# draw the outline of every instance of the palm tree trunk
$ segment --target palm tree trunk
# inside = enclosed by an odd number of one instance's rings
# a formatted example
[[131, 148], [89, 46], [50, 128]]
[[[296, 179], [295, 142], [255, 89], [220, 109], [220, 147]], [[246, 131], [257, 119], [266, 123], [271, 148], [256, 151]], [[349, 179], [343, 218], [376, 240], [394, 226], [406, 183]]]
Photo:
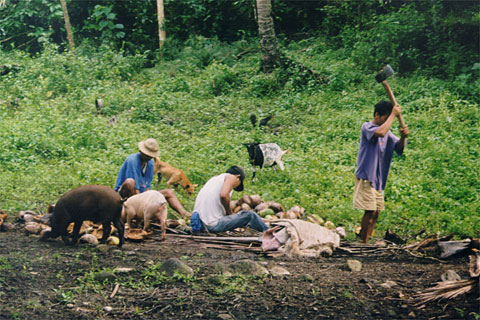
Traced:
[[161, 54], [164, 43], [166, 39], [166, 32], [164, 28], [164, 1], [162, 0], [157, 0], [157, 10], [158, 20], [159, 40], [159, 44], [160, 52]]
[[75, 47], [74, 42], [73, 34], [70, 22], [68, 11], [66, 3], [66, 0], [60, 0], [64, 16], [65, 24], [67, 35], [68, 43], [69, 41], [70, 50], [73, 51]]
[[260, 42], [262, 54], [261, 61], [261, 68], [263, 72], [268, 73], [272, 71], [275, 67], [279, 65], [281, 56], [278, 46], [275, 34], [274, 24], [271, 15], [271, 0], [256, 0], [257, 8], [257, 15], [258, 27], [260, 38]]

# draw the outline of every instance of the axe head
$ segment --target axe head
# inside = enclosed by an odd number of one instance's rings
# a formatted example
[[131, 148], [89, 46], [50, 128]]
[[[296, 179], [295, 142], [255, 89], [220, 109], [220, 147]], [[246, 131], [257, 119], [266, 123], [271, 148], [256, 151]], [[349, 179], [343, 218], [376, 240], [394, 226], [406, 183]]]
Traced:
[[389, 77], [394, 74], [394, 70], [392, 68], [388, 63], [375, 77], [376, 81], [380, 83], [387, 79]]

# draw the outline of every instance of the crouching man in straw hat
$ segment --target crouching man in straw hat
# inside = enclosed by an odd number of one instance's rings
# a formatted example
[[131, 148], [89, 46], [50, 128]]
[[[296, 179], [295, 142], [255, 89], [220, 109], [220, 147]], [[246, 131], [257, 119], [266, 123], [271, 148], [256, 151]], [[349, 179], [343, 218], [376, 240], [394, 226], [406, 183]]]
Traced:
[[[159, 149], [157, 141], [152, 138], [142, 141], [138, 144], [139, 152], [128, 156], [122, 165], [118, 174], [114, 190], [119, 192], [122, 198], [132, 195], [144, 192], [150, 189], [153, 178], [154, 164], [153, 158], [159, 156]], [[172, 209], [173, 209], [184, 217], [191, 215], [180, 203], [173, 190], [169, 189], [159, 190], [164, 196]]]

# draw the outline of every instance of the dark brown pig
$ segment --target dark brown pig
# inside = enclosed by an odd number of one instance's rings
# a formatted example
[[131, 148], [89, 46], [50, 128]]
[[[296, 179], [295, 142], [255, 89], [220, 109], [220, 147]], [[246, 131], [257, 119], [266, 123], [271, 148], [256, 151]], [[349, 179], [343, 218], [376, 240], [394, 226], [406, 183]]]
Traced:
[[110, 234], [112, 221], [118, 231], [120, 240], [119, 247], [124, 243], [124, 224], [121, 217], [123, 202], [119, 194], [109, 187], [97, 185], [89, 185], [79, 187], [68, 192], [59, 199], [55, 206], [48, 209], [53, 211], [53, 215], [51, 218], [51, 231], [44, 233], [42, 240], [49, 238], [54, 238], [61, 236], [65, 244], [69, 244], [67, 237], [68, 233], [67, 228], [70, 223], [74, 221], [73, 238], [71, 244], [76, 244], [78, 241], [80, 228], [84, 220], [89, 220], [95, 223], [101, 222], [103, 226], [103, 236], [100, 242], [104, 244]]

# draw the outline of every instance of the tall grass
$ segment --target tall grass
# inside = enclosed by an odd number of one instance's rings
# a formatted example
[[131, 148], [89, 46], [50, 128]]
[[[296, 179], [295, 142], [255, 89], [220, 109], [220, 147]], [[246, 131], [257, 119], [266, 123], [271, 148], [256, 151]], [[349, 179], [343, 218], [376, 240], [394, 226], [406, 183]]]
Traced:
[[[251, 174], [247, 152], [242, 143], [256, 141], [277, 143], [290, 151], [284, 158], [286, 170], [274, 172], [270, 167], [258, 172], [256, 184], [247, 181], [244, 193], [233, 193], [236, 199], [243, 194], [260, 194], [264, 200], [276, 200], [287, 208], [298, 205], [352, 231], [363, 213], [352, 209], [354, 174], [361, 124], [372, 119], [373, 105], [381, 99], [387, 99], [383, 87], [375, 82], [373, 75], [357, 69], [355, 62], [343, 52], [324, 49], [319, 39], [292, 43], [286, 48], [287, 55], [327, 77], [328, 83], [320, 84], [295, 78], [295, 74], [286, 79], [283, 69], [269, 74], [259, 73], [259, 52], [235, 56], [253, 44], [242, 42], [227, 46], [213, 40], [197, 39], [177, 55], [181, 58], [163, 62], [157, 61], [154, 68], [144, 68], [147, 58], [141, 55], [127, 57], [107, 50], [86, 50], [76, 54], [59, 54], [51, 46], [33, 58], [18, 52], [0, 52], [0, 60], [18, 67], [0, 78], [0, 180], [0, 209], [13, 213], [19, 210], [34, 209], [43, 211], [69, 189], [85, 184], [114, 185], [118, 170], [126, 156], [137, 151], [137, 142], [152, 136], [160, 142], [161, 159], [184, 170], [192, 182], [201, 186], [212, 176], [225, 171], [232, 164], [242, 165]], [[386, 192], [386, 210], [381, 214], [377, 234], [389, 229], [404, 235], [411, 234], [424, 228], [430, 233], [455, 233], [459, 236], [477, 236], [480, 224], [479, 157], [479, 104], [462, 93], [462, 85], [416, 75], [406, 78], [394, 76], [390, 81], [411, 132], [404, 156], [394, 158]], [[265, 129], [253, 129], [249, 119], [251, 113], [261, 117], [274, 113], [274, 118]], [[187, 198], [181, 190], [177, 195], [188, 210], [193, 209], [194, 197]], [[104, 107], [98, 114], [94, 102], [100, 95], [105, 100]], [[110, 126], [108, 119], [117, 116], [117, 123]], [[394, 124], [393, 132], [398, 134], [398, 124]]]

